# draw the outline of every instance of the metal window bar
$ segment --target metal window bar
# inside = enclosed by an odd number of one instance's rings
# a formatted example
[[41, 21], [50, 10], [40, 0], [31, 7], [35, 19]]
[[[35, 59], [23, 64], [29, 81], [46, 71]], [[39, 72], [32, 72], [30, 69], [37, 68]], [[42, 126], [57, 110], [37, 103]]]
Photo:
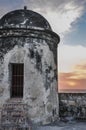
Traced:
[[11, 97], [23, 97], [23, 84], [24, 80], [23, 82], [24, 76], [24, 64], [12, 64], [12, 82], [11, 87], [12, 85], [11, 92]]

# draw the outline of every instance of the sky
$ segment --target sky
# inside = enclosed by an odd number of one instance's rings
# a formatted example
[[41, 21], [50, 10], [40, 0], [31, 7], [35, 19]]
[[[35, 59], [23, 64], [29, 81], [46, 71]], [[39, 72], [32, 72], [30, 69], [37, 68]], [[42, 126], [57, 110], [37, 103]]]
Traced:
[[79, 91], [81, 92], [86, 90], [86, 0], [0, 0], [0, 17], [1, 17], [8, 12], [13, 10], [20, 9], [21, 9], [26, 5], [29, 10], [32, 10], [37, 12], [44, 16], [49, 22], [51, 26], [53, 31], [57, 33], [60, 37], [60, 43], [58, 46], [58, 74], [59, 79], [58, 88], [59, 92], [71, 92], [75, 91], [75, 92]]

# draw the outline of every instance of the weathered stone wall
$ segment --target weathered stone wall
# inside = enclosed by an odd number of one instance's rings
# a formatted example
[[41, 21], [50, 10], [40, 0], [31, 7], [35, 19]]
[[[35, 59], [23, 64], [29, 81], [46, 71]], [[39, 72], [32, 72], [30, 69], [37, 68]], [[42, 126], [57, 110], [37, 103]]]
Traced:
[[59, 93], [59, 97], [60, 107], [60, 111], [59, 112], [61, 117], [72, 117], [76, 119], [76, 118], [85, 119], [86, 119], [86, 94], [84, 93]]
[[[10, 99], [10, 93], [11, 83], [10, 70], [11, 72], [10, 65], [12, 63], [24, 63], [24, 95], [22, 101], [28, 105], [28, 115], [31, 120], [36, 123], [38, 122], [47, 123], [51, 122], [51, 120], [55, 120], [58, 116], [59, 111], [58, 106], [58, 95], [56, 90], [57, 82], [57, 70], [55, 57], [54, 53], [54, 47], [52, 42], [41, 39], [33, 38], [34, 39], [28, 38], [21, 38], [11, 37], [7, 37], [5, 38], [1, 38], [0, 41], [0, 55], [1, 59], [0, 66], [0, 106], [2, 109], [2, 106], [6, 101]], [[52, 48], [51, 46], [52, 44]]]

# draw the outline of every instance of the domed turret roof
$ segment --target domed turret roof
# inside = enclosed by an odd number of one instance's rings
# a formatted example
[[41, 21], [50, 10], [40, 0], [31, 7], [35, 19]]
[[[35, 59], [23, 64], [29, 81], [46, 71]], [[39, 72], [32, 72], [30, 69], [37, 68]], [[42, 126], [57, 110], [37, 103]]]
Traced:
[[25, 9], [20, 9], [22, 10], [17, 10], [10, 12], [3, 16], [0, 20], [0, 27], [5, 28], [20, 28], [24, 27], [31, 28], [40, 28], [44, 29], [51, 30], [51, 28], [48, 22], [44, 17], [37, 13], [33, 11]]

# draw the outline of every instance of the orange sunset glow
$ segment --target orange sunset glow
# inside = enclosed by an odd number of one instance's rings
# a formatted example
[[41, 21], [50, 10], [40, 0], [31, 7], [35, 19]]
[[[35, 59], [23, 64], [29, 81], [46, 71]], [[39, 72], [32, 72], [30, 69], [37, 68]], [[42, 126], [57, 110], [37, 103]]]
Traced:
[[[86, 63], [85, 58], [86, 60], [86, 54], [85, 56], [86, 50], [85, 51], [84, 47], [74, 47], [64, 46], [64, 48], [59, 48], [62, 50], [59, 50], [59, 55], [60, 55], [59, 62], [59, 92], [70, 92], [68, 91], [73, 92], [86, 92], [85, 89], [86, 91]], [[69, 50], [70, 54], [71, 55], [66, 55], [66, 54]], [[77, 48], [77, 53], [75, 53], [75, 49]], [[80, 52], [84, 53], [82, 54], [80, 54]], [[61, 58], [62, 56], [62, 59], [60, 59]], [[79, 51], [80, 49], [81, 51]]]

